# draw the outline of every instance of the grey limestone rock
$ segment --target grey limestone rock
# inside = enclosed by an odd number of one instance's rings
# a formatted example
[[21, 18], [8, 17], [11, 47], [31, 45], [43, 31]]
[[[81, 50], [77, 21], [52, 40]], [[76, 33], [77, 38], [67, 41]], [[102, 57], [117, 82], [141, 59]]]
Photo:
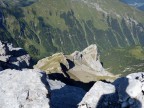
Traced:
[[21, 48], [15, 48], [12, 46], [13, 45], [5, 42], [0, 41], [0, 66], [4, 69], [12, 68], [13, 69], [18, 69], [27, 68], [31, 66], [32, 65], [31, 58], [27, 52]]
[[125, 77], [119, 78], [112, 83], [100, 82], [101, 81], [96, 82], [94, 86], [90, 89], [90, 91], [86, 93], [86, 94], [82, 100], [79, 104], [79, 108], [109, 108], [107, 107], [114, 108], [144, 108], [144, 72], [140, 72], [138, 73], [133, 73]]
[[39, 70], [30, 70], [26, 69], [21, 71], [8, 69], [0, 72], [0, 108], [49, 108], [49, 98], [47, 98], [47, 96], [49, 93], [45, 86], [45, 83], [44, 85], [42, 79], [43, 75], [42, 75]]
[[79, 108], [96, 108], [94, 107], [98, 106], [100, 98], [104, 95], [109, 94], [115, 93], [115, 89], [114, 85], [106, 83], [99, 81], [97, 82], [96, 82], [92, 88], [91, 88], [89, 92], [88, 91], [82, 100], [79, 104]]

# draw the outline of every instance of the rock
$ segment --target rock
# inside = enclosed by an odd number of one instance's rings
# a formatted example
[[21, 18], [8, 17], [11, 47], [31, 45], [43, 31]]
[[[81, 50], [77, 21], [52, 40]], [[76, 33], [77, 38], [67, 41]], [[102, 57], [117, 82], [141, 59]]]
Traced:
[[48, 80], [49, 84], [51, 90], [61, 89], [63, 87], [67, 85], [62, 82], [57, 80], [49, 80], [51, 79]]
[[142, 83], [140, 81], [133, 79], [129, 79], [129, 84], [126, 90], [126, 92], [131, 98], [135, 98], [141, 93], [142, 89], [141, 86], [142, 88]]
[[48, 74], [54, 74], [58, 73], [62, 74], [66, 77], [72, 79], [76, 81], [80, 81], [86, 83], [93, 81], [103, 80], [112, 81], [118, 77], [108, 72], [103, 68], [101, 63], [100, 62], [98, 53], [97, 48], [98, 47], [94, 44], [95, 45], [91, 45], [82, 51], [76, 51], [70, 55], [65, 55], [62, 53], [58, 53], [51, 56], [38, 61], [38, 63], [33, 67], [40, 69], [44, 71]]
[[51, 99], [50, 97], [51, 101], [50, 102], [51, 108], [76, 108], [78, 103], [81, 101], [86, 92], [82, 89], [77, 87], [67, 85], [60, 81], [54, 80], [50, 80], [48, 81], [50, 86], [51, 92]]
[[0, 61], [4, 62], [8, 62], [8, 61], [10, 57], [11, 56], [0, 56]]
[[8, 54], [8, 48], [7, 44], [0, 41], [0, 56], [4, 56]]
[[41, 71], [35, 70], [30, 70], [26, 69], [21, 71], [8, 69], [0, 72], [0, 108], [49, 108], [49, 100], [47, 97], [49, 93], [47, 89], [45, 84], [42, 83], [45, 82], [43, 78], [44, 76], [39, 72]]
[[112, 83], [100, 82], [99, 81], [95, 83], [95, 85], [91, 88], [89, 92], [87, 93], [86, 94], [82, 100], [79, 104], [79, 108], [108, 108], [106, 107], [115, 108], [144, 108], [144, 93], [143, 89], [144, 81], [144, 72], [140, 72], [138, 73], [134, 73], [129, 75], [125, 77], [119, 78]]
[[82, 100], [79, 104], [79, 108], [96, 108], [96, 107], [99, 103], [100, 98], [104, 95], [109, 94], [115, 93], [115, 87], [111, 84], [106, 83], [99, 81], [95, 83], [93, 87], [92, 87], [88, 93], [86, 93], [86, 94]]
[[32, 65], [31, 58], [27, 52], [21, 48], [15, 48], [12, 46], [13, 45], [5, 42], [1, 42], [0, 40], [0, 66], [4, 69], [9, 69], [7, 68], [16, 69], [21, 69], [30, 67]]
[[125, 77], [121, 77], [123, 78], [118, 78], [118, 79], [114, 81], [114, 84], [116, 88], [117, 92], [119, 96], [119, 102], [124, 102], [128, 100], [129, 98], [129, 96], [127, 92], [126, 91], [127, 88], [129, 84], [129, 79]]
[[[128, 94], [133, 98], [135, 99], [135, 103], [133, 104], [132, 108], [144, 108], [144, 94], [143, 90], [144, 80], [144, 72], [140, 72], [138, 73], [133, 73], [128, 75], [127, 78], [130, 79], [130, 83], [128, 87], [130, 89], [126, 91], [128, 92]], [[136, 81], [135, 80], [137, 80], [137, 84]]]
[[54, 54], [52, 56], [48, 57], [45, 58], [38, 61], [38, 63], [33, 67], [36, 68], [40, 69], [44, 71], [48, 74], [55, 73], [60, 73], [64, 75], [65, 77], [65, 75], [62, 71], [60, 63], [61, 63], [62, 65], [63, 63], [66, 68], [70, 68], [68, 66], [68, 63], [66, 59], [67, 59], [63, 53], [58, 53]]

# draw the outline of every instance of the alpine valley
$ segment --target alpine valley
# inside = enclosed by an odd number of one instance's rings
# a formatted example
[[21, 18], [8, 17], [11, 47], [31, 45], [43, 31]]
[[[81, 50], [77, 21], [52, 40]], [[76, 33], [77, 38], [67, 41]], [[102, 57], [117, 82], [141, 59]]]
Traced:
[[139, 10], [124, 3], [119, 0], [24, 0], [0, 0], [0, 40], [5, 41], [12, 43], [16, 46], [22, 47], [36, 60], [46, 57], [58, 52], [63, 52], [68, 55], [76, 50], [80, 51], [92, 44], [96, 44], [100, 53], [101, 57], [101, 61], [104, 63], [104, 67], [109, 71], [115, 74], [119, 73], [125, 75], [132, 72], [141, 71], [144, 69], [144, 62], [143, 64], [144, 56], [144, 12]]

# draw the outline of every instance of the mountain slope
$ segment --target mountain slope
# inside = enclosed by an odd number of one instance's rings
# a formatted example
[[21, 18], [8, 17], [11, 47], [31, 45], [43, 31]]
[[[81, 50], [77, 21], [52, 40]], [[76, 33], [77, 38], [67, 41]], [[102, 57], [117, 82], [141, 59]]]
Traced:
[[142, 0], [119, 0], [127, 4], [135, 7], [141, 10], [144, 10], [144, 1]]
[[142, 48], [144, 45], [144, 13], [140, 11], [126, 5], [122, 3], [118, 0], [58, 0], [60, 1], [54, 0], [40, 0], [32, 4], [24, 7], [20, 7], [20, 5], [14, 7], [10, 5], [2, 6], [1, 4], [0, 17], [0, 39], [12, 42], [16, 45], [20, 46], [24, 48], [34, 57], [39, 59], [46, 56], [51, 55], [56, 52], [63, 52], [67, 54], [71, 53], [75, 50], [80, 50], [91, 44], [96, 44], [101, 52], [110, 50], [114, 48], [126, 48], [131, 46], [140, 45]]

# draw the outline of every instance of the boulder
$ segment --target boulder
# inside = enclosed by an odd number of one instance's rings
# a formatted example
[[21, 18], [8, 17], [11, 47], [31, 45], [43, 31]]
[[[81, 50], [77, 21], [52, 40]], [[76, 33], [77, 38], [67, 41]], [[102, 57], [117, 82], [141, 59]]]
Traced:
[[82, 51], [76, 51], [70, 55], [65, 55], [62, 53], [57, 53], [51, 56], [38, 61], [38, 63], [33, 67], [40, 69], [44, 71], [48, 74], [54, 74], [58, 73], [62, 74], [66, 77], [72, 79], [76, 81], [80, 81], [86, 83], [90, 83], [88, 82], [102, 80], [112, 81], [118, 77], [106, 71], [103, 67], [101, 63], [99, 58], [100, 58], [98, 53], [97, 46], [94, 44], [86, 48]]
[[[115, 89], [114, 85], [106, 83], [99, 81], [95, 83], [93, 87], [89, 90], [89, 93], [88, 91], [82, 100], [79, 104], [79, 107], [77, 108], [96, 108], [96, 106], [98, 106], [100, 100], [104, 95], [111, 94], [115, 93]], [[108, 101], [107, 99], [106, 103]]]
[[27, 52], [21, 48], [14, 48], [13, 45], [5, 42], [0, 41], [0, 67], [2, 67], [4, 69], [10, 69], [8, 68], [13, 69], [21, 69], [30, 67], [32, 64], [31, 58]]
[[9, 52], [8, 47], [6, 43], [0, 41], [0, 56], [6, 56], [8, 53]]
[[49, 99], [48, 97], [49, 93], [46, 86], [44, 82], [46, 82], [46, 79], [42, 78], [45, 77], [42, 73], [39, 73], [42, 71], [36, 70], [30, 70], [26, 69], [21, 71], [8, 69], [0, 72], [0, 108], [49, 108]]
[[144, 108], [144, 72], [141, 72], [137, 73], [133, 73], [125, 77], [119, 78], [112, 83], [100, 82], [101, 81], [96, 82], [94, 86], [90, 89], [90, 91], [86, 93], [86, 94], [82, 100], [78, 105], [79, 105], [79, 108], [109, 108], [107, 107], [114, 108]]

